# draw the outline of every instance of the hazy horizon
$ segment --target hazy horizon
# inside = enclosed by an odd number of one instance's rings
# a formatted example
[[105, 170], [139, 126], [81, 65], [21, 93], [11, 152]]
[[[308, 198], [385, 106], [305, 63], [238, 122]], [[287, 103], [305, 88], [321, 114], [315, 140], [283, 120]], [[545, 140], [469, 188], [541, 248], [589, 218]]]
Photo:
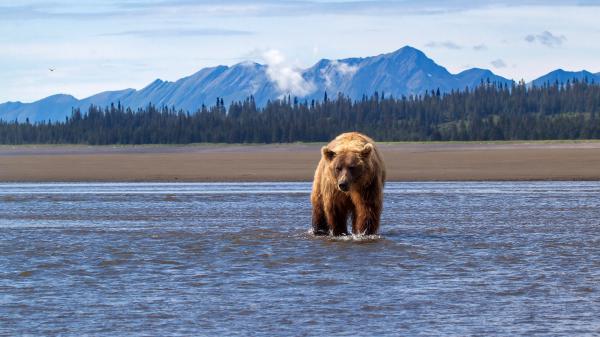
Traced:
[[173, 81], [207, 67], [250, 61], [266, 64], [274, 56], [287, 67], [307, 68], [323, 58], [334, 59], [371, 56], [392, 52], [407, 44], [421, 51], [454, 74], [472, 67], [490, 69], [496, 74], [510, 79], [530, 81], [555, 69], [600, 71], [599, 46], [591, 44], [600, 37], [597, 18], [600, 14], [600, 6], [590, 2], [583, 5], [578, 1], [377, 1], [229, 1], [224, 4], [214, 4], [210, 1], [90, 1], [83, 4], [68, 0], [53, 1], [24, 1], [17, 5], [0, 0], [0, 36], [4, 47], [0, 49], [0, 103], [8, 101], [32, 102], [51, 95], [61, 93], [83, 98], [103, 91], [130, 88], [141, 89], [157, 78]]

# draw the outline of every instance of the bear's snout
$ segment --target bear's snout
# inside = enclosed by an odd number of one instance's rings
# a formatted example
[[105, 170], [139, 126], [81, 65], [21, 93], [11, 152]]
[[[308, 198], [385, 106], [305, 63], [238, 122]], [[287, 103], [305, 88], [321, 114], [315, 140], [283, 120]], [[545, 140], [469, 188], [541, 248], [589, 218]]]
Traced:
[[349, 189], [349, 183], [347, 182], [342, 182], [338, 183], [338, 188], [343, 192], [347, 192]]

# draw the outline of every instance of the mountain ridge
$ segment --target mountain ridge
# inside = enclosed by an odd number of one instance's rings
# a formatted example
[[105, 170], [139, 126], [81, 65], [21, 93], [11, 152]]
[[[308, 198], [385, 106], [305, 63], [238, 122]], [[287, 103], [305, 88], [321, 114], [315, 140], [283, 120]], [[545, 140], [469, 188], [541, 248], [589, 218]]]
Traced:
[[541, 86], [547, 84], [551, 85], [557, 82], [560, 83], [565, 83], [568, 81], [572, 81], [576, 79], [580, 81], [585, 80], [596, 83], [600, 83], [600, 73], [595, 74], [590, 72], [586, 70], [574, 71], [569, 71], [559, 68], [548, 73], [532, 81], [531, 84], [537, 86]]
[[[228, 66], [222, 65], [204, 68], [190, 75], [174, 81], [155, 80], [138, 90], [132, 88], [101, 92], [79, 100], [68, 94], [52, 95], [32, 103], [10, 102], [0, 104], [0, 119], [37, 122], [50, 120], [61, 121], [70, 115], [73, 108], [80, 108], [85, 111], [90, 105], [107, 106], [112, 103], [135, 109], [146, 106], [151, 103], [157, 106], [167, 106], [192, 112], [196, 111], [203, 105], [213, 105], [218, 96], [226, 102], [237, 101], [253, 96], [258, 106], [264, 106], [268, 101], [286, 95], [296, 96], [303, 100], [322, 99], [325, 92], [332, 95], [339, 92], [358, 100], [364, 95], [370, 95], [377, 91], [396, 96], [421, 94], [428, 90], [438, 90], [445, 92], [475, 87], [484, 80], [509, 85], [514, 81], [495, 74], [490, 69], [472, 68], [453, 74], [416, 48], [405, 46], [395, 51], [367, 57], [356, 57], [334, 60], [322, 59], [306, 69], [281, 68], [276, 65], [251, 62], [243, 62]], [[558, 68], [558, 75], [549, 73], [533, 81], [534, 85], [571, 76], [583, 76], [576, 72], [567, 72]], [[600, 74], [585, 72], [585, 76], [597, 76], [600, 83]]]

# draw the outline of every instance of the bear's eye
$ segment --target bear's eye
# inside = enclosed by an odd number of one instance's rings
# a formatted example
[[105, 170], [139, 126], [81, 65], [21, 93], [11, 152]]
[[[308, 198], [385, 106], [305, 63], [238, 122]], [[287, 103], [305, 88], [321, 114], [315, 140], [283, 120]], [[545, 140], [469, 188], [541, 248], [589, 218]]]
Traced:
[[342, 166], [336, 166], [335, 168], [336, 172], [340, 172], [342, 168], [340, 167]]

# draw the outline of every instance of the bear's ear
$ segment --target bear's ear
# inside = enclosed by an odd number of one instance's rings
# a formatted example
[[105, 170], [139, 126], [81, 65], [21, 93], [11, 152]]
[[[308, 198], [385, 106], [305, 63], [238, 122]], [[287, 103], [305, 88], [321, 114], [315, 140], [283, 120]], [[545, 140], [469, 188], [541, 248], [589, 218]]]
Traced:
[[335, 152], [334, 152], [327, 147], [328, 146], [323, 146], [321, 150], [322, 154], [325, 159], [329, 161], [333, 159], [335, 155]]
[[368, 158], [371, 153], [373, 149], [373, 145], [369, 143], [367, 143], [363, 148], [360, 153], [360, 156], [363, 158]]

